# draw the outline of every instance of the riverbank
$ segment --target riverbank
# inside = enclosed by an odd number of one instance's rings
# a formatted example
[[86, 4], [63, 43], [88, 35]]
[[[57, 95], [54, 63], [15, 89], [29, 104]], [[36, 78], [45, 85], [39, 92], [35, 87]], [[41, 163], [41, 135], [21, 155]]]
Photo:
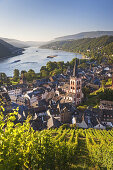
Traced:
[[[82, 57], [82, 59], [89, 59], [88, 56], [87, 57], [84, 53], [80, 52], [81, 53], [70, 51], [72, 50], [68, 50], [60, 49], [61, 50], [52, 48], [48, 48], [46, 49], [57, 51], [62, 51], [72, 53], [76, 55], [81, 55]], [[43, 49], [42, 47], [41, 49]], [[52, 58], [52, 57], [51, 56], [51, 58]]]
[[[23, 54], [16, 56], [7, 58], [3, 60], [0, 60], [0, 72], [3, 72], [7, 74], [5, 75], [12, 76], [13, 74], [14, 69], [18, 69], [20, 71], [24, 70], [29, 71], [27, 70], [32, 69], [37, 73], [39, 73], [42, 66], [46, 65], [46, 63], [50, 61], [54, 61], [58, 62], [60, 61], [64, 61], [65, 64], [67, 61], [71, 61], [74, 57], [81, 59], [82, 57], [82, 55], [81, 54], [77, 54], [69, 52], [58, 50], [45, 49], [41, 49], [36, 47], [29, 47], [24, 49]], [[51, 59], [52, 58], [47, 58], [47, 56], [55, 56], [53, 55], [58, 55], [58, 56]], [[21, 61], [16, 63], [13, 61], [18, 61], [16, 60], [20, 60]], [[37, 51], [39, 52], [36, 52]]]

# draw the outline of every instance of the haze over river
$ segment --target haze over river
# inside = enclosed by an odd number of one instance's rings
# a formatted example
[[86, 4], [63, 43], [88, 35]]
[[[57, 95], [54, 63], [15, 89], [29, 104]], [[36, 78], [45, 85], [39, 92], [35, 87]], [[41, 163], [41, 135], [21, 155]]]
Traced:
[[[76, 57], [81, 59], [82, 57], [82, 55], [81, 54], [77, 54], [63, 51], [47, 49], [42, 49], [35, 47], [28, 47], [30, 48], [26, 48], [24, 52], [23, 51], [24, 54], [13, 57], [7, 58], [9, 59], [0, 60], [0, 72], [2, 72], [6, 73], [7, 76], [13, 76], [13, 73], [14, 69], [24, 70], [28, 71], [29, 69], [33, 69], [36, 73], [40, 72], [40, 70], [41, 66], [45, 66], [48, 61], [63, 61], [65, 62], [70, 61], [74, 58]], [[52, 56], [54, 55], [58, 55], [58, 56], [51, 59], [46, 57], [48, 56]]]

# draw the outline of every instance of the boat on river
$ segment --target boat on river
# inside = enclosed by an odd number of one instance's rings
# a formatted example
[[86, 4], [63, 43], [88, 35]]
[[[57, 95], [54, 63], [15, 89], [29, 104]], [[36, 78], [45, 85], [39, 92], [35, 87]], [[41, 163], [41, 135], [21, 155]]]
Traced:
[[22, 60], [15, 60], [15, 61], [10, 64], [21, 62], [20, 61]]
[[58, 56], [59, 55], [53, 55], [51, 56], [47, 56], [47, 58], [54, 58]]

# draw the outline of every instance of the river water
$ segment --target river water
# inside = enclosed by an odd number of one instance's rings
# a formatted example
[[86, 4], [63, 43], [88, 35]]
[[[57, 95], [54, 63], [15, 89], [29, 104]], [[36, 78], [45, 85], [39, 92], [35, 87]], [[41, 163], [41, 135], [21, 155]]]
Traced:
[[[36, 73], [40, 72], [40, 70], [41, 66], [45, 66], [48, 61], [63, 61], [65, 62], [70, 61], [74, 58], [76, 57], [80, 59], [82, 58], [82, 55], [80, 54], [72, 53], [59, 50], [43, 49], [42, 49], [35, 47], [28, 47], [30, 48], [26, 48], [24, 52], [23, 52], [24, 54], [9, 58], [8, 59], [0, 60], [0, 72], [2, 72], [6, 73], [7, 76], [13, 76], [13, 73], [14, 69], [24, 70], [28, 71], [29, 69], [33, 69]], [[53, 55], [57, 55], [57, 57], [50, 59], [51, 58], [47, 58], [47, 56], [51, 56]]]

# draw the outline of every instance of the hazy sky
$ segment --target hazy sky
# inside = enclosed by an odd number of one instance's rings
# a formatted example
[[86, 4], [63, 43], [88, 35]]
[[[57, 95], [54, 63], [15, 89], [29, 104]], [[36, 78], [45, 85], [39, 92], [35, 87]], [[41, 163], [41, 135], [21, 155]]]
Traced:
[[81, 32], [90, 31], [105, 30], [109, 30], [113, 31], [113, 0], [0, 0], [0, 37], [16, 38], [17, 39], [24, 40], [45, 41], [50, 40], [56, 37], [73, 34]]

